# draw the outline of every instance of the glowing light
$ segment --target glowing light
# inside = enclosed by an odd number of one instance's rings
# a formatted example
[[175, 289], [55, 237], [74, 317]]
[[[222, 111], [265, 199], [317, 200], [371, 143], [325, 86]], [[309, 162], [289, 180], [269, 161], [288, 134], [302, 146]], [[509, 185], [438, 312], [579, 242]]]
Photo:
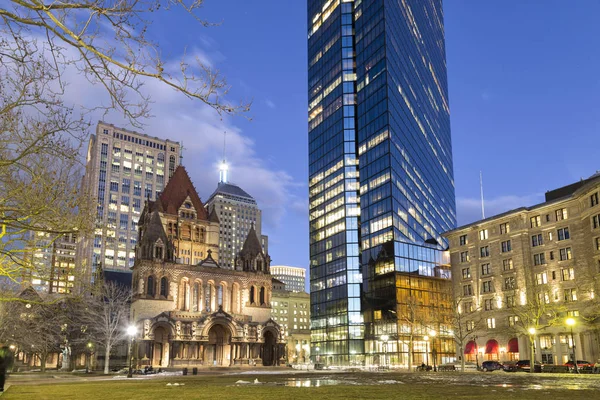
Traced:
[[133, 325], [130, 325], [127, 329], [127, 335], [132, 337], [136, 335], [137, 331], [137, 327]]
[[530, 327], [528, 330], [529, 334], [534, 335], [535, 335], [536, 331], [537, 330], [533, 327]]
[[574, 326], [576, 322], [574, 318], [567, 318], [566, 320], [566, 324], [570, 326]]

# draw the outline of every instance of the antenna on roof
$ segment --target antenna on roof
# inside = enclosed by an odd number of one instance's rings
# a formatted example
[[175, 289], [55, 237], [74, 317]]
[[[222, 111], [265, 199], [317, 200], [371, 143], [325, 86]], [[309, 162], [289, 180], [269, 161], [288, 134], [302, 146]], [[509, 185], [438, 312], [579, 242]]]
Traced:
[[224, 131], [224, 135], [223, 154], [222, 161], [220, 167], [220, 171], [219, 176], [220, 174], [220, 179], [219, 183], [227, 183], [228, 177], [228, 166], [225, 159], [226, 143], [226, 131]]
[[184, 148], [183, 141], [181, 142], [180, 153], [179, 157], [180, 159], [180, 165], [182, 165], [183, 157], [183, 152]]
[[481, 203], [482, 219], [485, 219], [484, 199], [483, 184], [482, 175], [482, 171], [480, 171], [480, 183], [481, 199]]

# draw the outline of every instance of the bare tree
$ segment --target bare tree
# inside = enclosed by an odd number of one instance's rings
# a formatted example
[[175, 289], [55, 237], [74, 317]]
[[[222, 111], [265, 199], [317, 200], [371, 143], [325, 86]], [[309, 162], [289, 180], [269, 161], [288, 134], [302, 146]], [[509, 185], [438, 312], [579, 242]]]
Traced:
[[[139, 126], [141, 119], [150, 116], [150, 100], [144, 92], [144, 83], [158, 82], [193, 100], [206, 104], [222, 114], [231, 114], [248, 110], [249, 104], [233, 105], [223, 99], [229, 88], [219, 73], [192, 55], [186, 53], [178, 63], [162, 58], [159, 46], [148, 39], [153, 19], [175, 8], [182, 10], [205, 27], [212, 25], [196, 15], [204, 0], [176, 1], [144, 0], [85, 0], [66, 2], [45, 2], [41, 0], [7, 0], [0, 5], [0, 275], [14, 280], [33, 275], [45, 280], [47, 271], [39, 270], [29, 257], [33, 251], [50, 248], [60, 235], [77, 232], [83, 235], [93, 228], [94, 200], [80, 189], [81, 168], [79, 154], [88, 132], [90, 112], [98, 108], [105, 112], [112, 110], [122, 113], [134, 126]], [[71, 104], [66, 100], [70, 78], [83, 75], [92, 85], [102, 87], [110, 100], [108, 104], [99, 104], [91, 110]]]
[[464, 355], [465, 347], [469, 340], [474, 334], [474, 332], [481, 328], [483, 319], [484, 319], [480, 309], [473, 304], [472, 297], [463, 296], [460, 292], [453, 296], [453, 301], [449, 315], [449, 321], [452, 331], [452, 337], [459, 351], [461, 362], [461, 372], [465, 371], [465, 359]]
[[103, 349], [105, 354], [104, 373], [108, 374], [110, 370], [109, 366], [111, 349], [126, 338], [126, 328], [129, 318], [129, 312], [131, 296], [131, 290], [113, 282], [101, 283], [100, 289], [90, 300], [88, 311], [88, 323], [95, 341]]

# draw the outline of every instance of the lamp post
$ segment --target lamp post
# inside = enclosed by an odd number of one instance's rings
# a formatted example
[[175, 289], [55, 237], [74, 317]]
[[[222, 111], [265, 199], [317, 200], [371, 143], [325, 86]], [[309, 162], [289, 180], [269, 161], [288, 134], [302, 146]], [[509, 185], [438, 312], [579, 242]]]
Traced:
[[91, 362], [91, 358], [93, 351], [93, 344], [92, 342], [88, 342], [87, 345], [87, 353], [88, 353], [86, 358], [86, 373], [89, 373], [90, 366]]
[[576, 322], [574, 318], [569, 317], [568, 319], [567, 317], [566, 323], [570, 328], [570, 333], [572, 345], [573, 352], [574, 372], [578, 374], [579, 372], [576, 358], [575, 341], [574, 343], [573, 326], [574, 326]]
[[133, 356], [132, 358], [133, 345], [134, 339], [137, 332], [137, 329], [135, 325], [130, 325], [127, 329], [127, 335], [130, 336], [129, 347], [128, 351], [129, 363], [129, 368], [127, 378], [132, 378], [132, 362]]
[[430, 330], [430, 332], [429, 333], [432, 338], [432, 350], [431, 350], [433, 362], [433, 371], [436, 372], [437, 372], [437, 366], [436, 368], [437, 358], [437, 351], [435, 347], [435, 339], [437, 332], [434, 330]]
[[389, 336], [387, 335], [383, 335], [382, 334], [381, 339], [383, 342], [384, 361], [384, 367], [387, 367], [387, 343], [389, 339]]
[[315, 349], [316, 353], [316, 363], [318, 364], [320, 360], [320, 354], [319, 356], [320, 347], [317, 346]]
[[426, 344], [426, 354], [425, 352], [426, 360], [426, 368], [427, 368], [429, 364], [428, 363], [429, 344], [429, 336], [426, 335], [422, 338], [425, 340]]
[[476, 340], [477, 340], [477, 336], [475, 335], [473, 335], [472, 340], [474, 342], [476, 351], [476, 366], [478, 371], [479, 369], [479, 363], [478, 359], [479, 349]]
[[533, 327], [527, 328], [530, 335], [531, 350], [530, 369], [530, 373], [534, 373], [535, 369], [535, 339], [536, 329]]

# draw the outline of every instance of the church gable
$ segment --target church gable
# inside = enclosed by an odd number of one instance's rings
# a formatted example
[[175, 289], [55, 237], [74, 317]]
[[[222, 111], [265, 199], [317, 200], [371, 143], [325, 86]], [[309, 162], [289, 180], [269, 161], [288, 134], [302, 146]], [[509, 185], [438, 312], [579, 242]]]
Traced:
[[176, 169], [159, 198], [161, 206], [165, 213], [173, 215], [178, 215], [181, 207], [185, 207], [185, 203], [189, 202], [190, 208], [195, 209], [196, 218], [200, 220], [208, 220], [208, 215], [192, 182], [184, 167], [180, 165]]

